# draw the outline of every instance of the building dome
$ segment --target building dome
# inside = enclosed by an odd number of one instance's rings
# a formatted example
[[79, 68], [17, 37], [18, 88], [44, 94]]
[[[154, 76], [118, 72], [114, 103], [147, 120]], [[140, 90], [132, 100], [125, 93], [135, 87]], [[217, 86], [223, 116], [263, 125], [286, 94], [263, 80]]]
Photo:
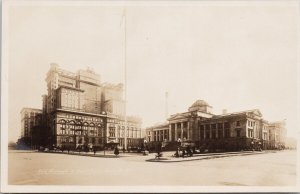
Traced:
[[203, 100], [198, 100], [194, 102], [191, 107], [205, 106], [209, 106], [209, 104]]
[[208, 112], [206, 113], [211, 112], [211, 107], [208, 103], [203, 100], [198, 100], [194, 102], [191, 107], [190, 106], [188, 110], [191, 112], [194, 111], [206, 112]]

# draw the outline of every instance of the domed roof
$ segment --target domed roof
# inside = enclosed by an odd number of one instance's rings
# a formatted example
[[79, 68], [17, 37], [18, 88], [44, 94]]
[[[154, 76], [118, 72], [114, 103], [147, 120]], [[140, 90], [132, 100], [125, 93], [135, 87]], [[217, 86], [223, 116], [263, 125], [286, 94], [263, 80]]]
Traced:
[[194, 102], [191, 107], [190, 106], [188, 110], [189, 112], [198, 111], [203, 112], [210, 113], [212, 107], [206, 102], [203, 100], [198, 100]]
[[209, 104], [203, 100], [198, 100], [194, 102], [191, 107], [205, 106], [209, 106]]

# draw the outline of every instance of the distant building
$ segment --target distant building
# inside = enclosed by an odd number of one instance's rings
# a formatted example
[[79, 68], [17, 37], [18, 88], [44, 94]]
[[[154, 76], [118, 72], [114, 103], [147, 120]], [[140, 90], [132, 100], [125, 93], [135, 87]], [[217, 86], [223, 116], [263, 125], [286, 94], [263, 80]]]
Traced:
[[[256, 109], [232, 113], [228, 113], [224, 110], [222, 115], [216, 115], [212, 114], [212, 107], [206, 102], [202, 100], [198, 100], [187, 110], [189, 111], [172, 115], [168, 118], [168, 122], [163, 125], [155, 125], [152, 127], [146, 128], [146, 137], [148, 141], [163, 141], [165, 138], [171, 145], [172, 142], [191, 141], [195, 143], [197, 147], [213, 151], [222, 150], [244, 150], [260, 147], [264, 149], [271, 149], [284, 147], [286, 134], [285, 123], [283, 122], [278, 122], [270, 123], [264, 120], [260, 111]], [[168, 134], [164, 138], [160, 138], [162, 134]]]
[[[101, 83], [99, 75], [90, 69], [84, 70], [80, 70], [75, 73], [61, 69], [57, 64], [51, 64], [51, 68], [48, 72], [45, 80], [47, 84], [47, 95], [43, 95], [43, 109], [39, 111], [43, 114], [43, 134], [48, 134], [46, 139], [43, 143], [46, 145], [54, 145], [60, 147], [67, 147], [73, 149], [81, 145], [90, 146], [103, 147], [109, 143], [119, 143], [119, 146], [124, 146], [124, 135], [125, 102], [122, 97], [123, 95], [123, 84], [116, 84]], [[133, 147], [142, 142], [141, 133], [141, 119], [134, 117], [127, 117], [128, 124], [127, 129], [128, 145]]]
[[41, 109], [29, 108], [23, 108], [20, 113], [21, 115], [21, 137], [22, 143], [24, 147], [33, 147], [36, 143], [37, 136], [38, 130], [37, 132], [37, 127], [41, 125], [42, 121], [41, 119], [42, 117], [42, 111]]
[[146, 140], [147, 142], [168, 141], [169, 139], [169, 124], [167, 123], [161, 123], [163, 124], [159, 124], [149, 127], [150, 128], [146, 128]]
[[31, 137], [32, 133], [32, 130], [34, 126], [38, 125], [40, 121], [37, 116], [42, 114], [42, 110], [41, 109], [29, 108], [23, 108], [20, 113], [21, 113], [21, 137]]

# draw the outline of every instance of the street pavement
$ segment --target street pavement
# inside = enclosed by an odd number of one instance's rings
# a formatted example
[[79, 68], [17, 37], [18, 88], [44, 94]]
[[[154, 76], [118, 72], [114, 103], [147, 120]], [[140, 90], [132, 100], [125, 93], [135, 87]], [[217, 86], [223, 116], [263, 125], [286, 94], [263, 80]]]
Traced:
[[[8, 183], [15, 185], [77, 185], [120, 186], [153, 185], [168, 186], [172, 185], [179, 186], [277, 186], [295, 186], [296, 182], [296, 151], [281, 151], [247, 155], [235, 154], [229, 157], [210, 157], [205, 159], [181, 162], [145, 162], [156, 158], [154, 153], [144, 156], [131, 153], [121, 153], [119, 157], [113, 156], [112, 152], [106, 152], [106, 157], [101, 157], [105, 153], [97, 152], [98, 157], [82, 156], [67, 154], [13, 151], [10, 151], [8, 157]], [[172, 160], [189, 160], [187, 159], [178, 159], [170, 157], [173, 153], [168, 151], [163, 157]], [[193, 158], [201, 158], [209, 156], [198, 156]], [[90, 156], [94, 155], [90, 152]]]

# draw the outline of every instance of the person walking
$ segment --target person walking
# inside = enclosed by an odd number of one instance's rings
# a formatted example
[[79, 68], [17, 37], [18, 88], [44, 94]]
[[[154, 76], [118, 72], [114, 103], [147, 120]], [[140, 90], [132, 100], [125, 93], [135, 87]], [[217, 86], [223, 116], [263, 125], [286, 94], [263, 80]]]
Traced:
[[93, 150], [94, 154], [95, 155], [97, 151], [96, 146], [93, 146]]
[[114, 150], [115, 157], [116, 156], [120, 155], [119, 154], [119, 150], [117, 146], [116, 146]]

